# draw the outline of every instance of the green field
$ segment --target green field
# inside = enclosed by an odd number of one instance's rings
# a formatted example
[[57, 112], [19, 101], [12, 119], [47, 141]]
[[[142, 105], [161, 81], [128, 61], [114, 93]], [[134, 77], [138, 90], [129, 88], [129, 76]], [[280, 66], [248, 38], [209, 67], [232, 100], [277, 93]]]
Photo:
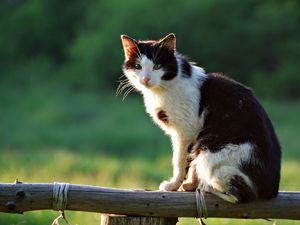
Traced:
[[[138, 95], [130, 95], [123, 103], [121, 97], [115, 97], [113, 92], [100, 93], [67, 90], [58, 86], [43, 87], [12, 89], [7, 85], [0, 88], [0, 100], [1, 104], [0, 113], [0, 150], [1, 154], [0, 163], [0, 182], [5, 183], [13, 182], [16, 178], [25, 182], [65, 182], [124, 188], [156, 189], [160, 182], [171, 175], [171, 147], [168, 139], [159, 128], [155, 126], [145, 113], [142, 100]], [[300, 190], [299, 166], [300, 154], [300, 142], [299, 138], [300, 124], [300, 102], [279, 102], [274, 101], [264, 101], [263, 103], [273, 121], [282, 145], [283, 154], [281, 190]], [[33, 212], [17, 215], [0, 214], [0, 225], [13, 224], [50, 224], [57, 215], [53, 210], [44, 212]], [[86, 225], [99, 224], [100, 215], [95, 213], [66, 212], [71, 224]], [[264, 220], [247, 220], [207, 219], [207, 224], [272, 224]], [[180, 219], [180, 225], [198, 225], [197, 219]], [[300, 224], [300, 221], [280, 221], [276, 224]]]

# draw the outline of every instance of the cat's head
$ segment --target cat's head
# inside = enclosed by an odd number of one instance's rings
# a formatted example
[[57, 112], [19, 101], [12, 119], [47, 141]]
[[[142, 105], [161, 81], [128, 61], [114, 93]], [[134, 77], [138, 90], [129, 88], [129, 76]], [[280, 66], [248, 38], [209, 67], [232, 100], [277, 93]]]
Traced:
[[177, 61], [175, 55], [175, 51], [176, 39], [175, 35], [172, 33], [159, 40], [137, 41], [130, 37], [122, 34], [121, 38], [125, 55], [125, 61], [123, 66], [123, 70], [126, 76], [130, 82], [137, 90], [142, 91], [149, 89], [153, 90], [156, 89], [161, 89], [165, 88], [168, 82], [176, 77], [178, 68]]

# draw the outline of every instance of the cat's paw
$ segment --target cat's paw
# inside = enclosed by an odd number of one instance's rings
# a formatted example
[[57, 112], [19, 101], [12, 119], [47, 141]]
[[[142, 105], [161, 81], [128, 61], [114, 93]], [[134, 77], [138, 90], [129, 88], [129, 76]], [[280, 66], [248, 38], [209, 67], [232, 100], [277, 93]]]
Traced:
[[188, 183], [184, 183], [179, 187], [178, 191], [187, 192], [191, 192], [196, 190], [198, 186], [198, 184], [196, 183], [190, 183], [186, 182]]
[[174, 181], [170, 180], [172, 181], [165, 181], [160, 184], [159, 189], [159, 190], [166, 191], [177, 191], [181, 184], [182, 183], [178, 181]]

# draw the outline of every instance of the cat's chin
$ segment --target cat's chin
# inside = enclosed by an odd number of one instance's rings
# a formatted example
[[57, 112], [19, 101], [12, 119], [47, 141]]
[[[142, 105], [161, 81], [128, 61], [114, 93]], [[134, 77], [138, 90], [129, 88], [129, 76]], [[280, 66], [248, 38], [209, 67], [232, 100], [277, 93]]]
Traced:
[[162, 89], [162, 87], [158, 85], [149, 84], [147, 85], [143, 85], [143, 89], [146, 91], [150, 91], [155, 92], [163, 90]]

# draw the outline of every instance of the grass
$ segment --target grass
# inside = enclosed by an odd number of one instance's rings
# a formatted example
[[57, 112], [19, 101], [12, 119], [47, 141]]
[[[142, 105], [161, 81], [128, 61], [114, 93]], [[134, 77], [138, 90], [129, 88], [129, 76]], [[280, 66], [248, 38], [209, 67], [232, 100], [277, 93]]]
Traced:
[[[0, 88], [0, 100], [1, 104], [0, 115], [0, 150], [1, 154], [0, 163], [0, 183], [12, 182], [17, 178], [26, 182], [52, 182], [56, 181], [124, 188], [135, 188], [156, 189], [160, 182], [171, 175], [171, 146], [167, 137], [152, 122], [144, 112], [142, 99], [134, 95], [129, 96], [123, 103], [120, 97], [114, 97], [114, 93], [76, 92], [49, 85], [44, 87], [12, 89], [6, 86]], [[283, 147], [282, 177], [280, 186], [280, 190], [300, 190], [300, 180], [298, 175], [300, 154], [300, 142], [298, 138], [300, 127], [300, 122], [298, 118], [300, 114], [300, 102], [287, 102], [265, 101], [263, 103], [273, 121]], [[58, 212], [48, 211], [43, 212], [32, 212], [19, 215], [0, 214], [0, 224], [6, 225], [11, 224], [51, 224]], [[66, 212], [72, 224], [86, 225], [99, 224], [100, 216], [95, 213]], [[207, 219], [207, 224], [271, 224], [263, 220], [247, 220]], [[180, 225], [188, 225], [199, 224], [195, 219], [180, 219]], [[279, 220], [276, 224], [300, 224], [298, 221]]]

